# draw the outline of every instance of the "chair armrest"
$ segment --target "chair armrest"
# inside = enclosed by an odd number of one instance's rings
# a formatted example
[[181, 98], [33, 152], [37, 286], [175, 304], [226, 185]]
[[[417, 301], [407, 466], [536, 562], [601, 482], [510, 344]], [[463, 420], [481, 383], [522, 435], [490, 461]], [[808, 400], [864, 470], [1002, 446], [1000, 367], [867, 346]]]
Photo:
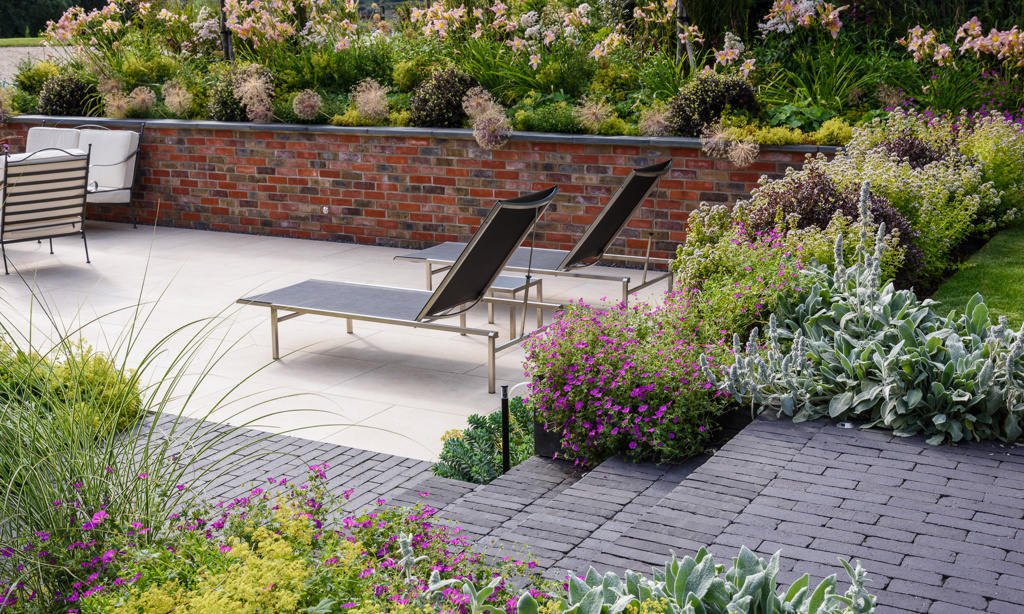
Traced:
[[89, 168], [98, 167], [102, 167], [117, 166], [126, 162], [127, 162], [139, 154], [141, 148], [137, 148], [126, 157], [125, 158], [115, 162], [104, 164], [91, 164]]

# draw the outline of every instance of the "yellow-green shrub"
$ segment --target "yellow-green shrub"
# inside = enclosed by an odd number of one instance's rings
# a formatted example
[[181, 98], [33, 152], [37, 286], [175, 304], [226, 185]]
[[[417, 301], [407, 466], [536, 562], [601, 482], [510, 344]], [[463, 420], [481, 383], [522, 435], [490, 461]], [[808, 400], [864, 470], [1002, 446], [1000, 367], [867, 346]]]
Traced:
[[823, 123], [819, 130], [810, 135], [811, 140], [818, 145], [831, 146], [840, 146], [844, 145], [852, 139], [853, 133], [852, 127], [844, 120], [840, 118], [833, 118]]
[[29, 61], [23, 62], [18, 65], [19, 70], [14, 80], [20, 90], [29, 94], [36, 96], [41, 92], [42, 87], [46, 80], [59, 74], [59, 67], [52, 61], [45, 60], [34, 64]]

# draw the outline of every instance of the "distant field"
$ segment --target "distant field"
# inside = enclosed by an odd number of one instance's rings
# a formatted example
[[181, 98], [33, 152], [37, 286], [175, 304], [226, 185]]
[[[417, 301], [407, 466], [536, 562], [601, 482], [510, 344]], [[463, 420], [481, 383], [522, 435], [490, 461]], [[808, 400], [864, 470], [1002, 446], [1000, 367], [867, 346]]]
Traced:
[[38, 46], [43, 39], [39, 36], [34, 38], [5, 38], [7, 39], [0, 38], [0, 47], [7, 47]]

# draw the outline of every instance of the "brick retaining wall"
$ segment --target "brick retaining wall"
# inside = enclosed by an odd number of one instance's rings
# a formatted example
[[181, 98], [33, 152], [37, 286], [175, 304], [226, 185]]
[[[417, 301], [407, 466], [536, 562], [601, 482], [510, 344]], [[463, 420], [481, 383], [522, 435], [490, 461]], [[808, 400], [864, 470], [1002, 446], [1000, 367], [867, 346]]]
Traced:
[[[467, 240], [495, 200], [558, 184], [561, 192], [542, 220], [537, 246], [568, 250], [632, 167], [647, 165], [671, 157], [675, 163], [617, 243], [635, 255], [646, 246], [648, 233], [653, 230], [657, 256], [669, 257], [683, 239], [687, 215], [703, 201], [730, 203], [748, 194], [762, 174], [781, 174], [787, 166], [799, 166], [807, 153], [835, 148], [789, 147], [764, 150], [753, 166], [739, 170], [726, 160], [707, 158], [696, 139], [611, 137], [517, 133], [503, 149], [492, 151], [478, 148], [470, 130], [447, 130], [238, 124], [163, 120], [146, 122], [140, 171], [134, 196], [140, 223], [406, 247], [424, 247], [444, 241]], [[13, 119], [0, 133], [11, 137], [12, 151], [22, 151], [28, 128], [55, 119], [23, 115]], [[89, 218], [124, 222], [130, 217], [126, 205], [90, 205]], [[102, 123], [115, 127], [136, 127], [142, 122], [87, 119], [63, 119], [61, 124]]]

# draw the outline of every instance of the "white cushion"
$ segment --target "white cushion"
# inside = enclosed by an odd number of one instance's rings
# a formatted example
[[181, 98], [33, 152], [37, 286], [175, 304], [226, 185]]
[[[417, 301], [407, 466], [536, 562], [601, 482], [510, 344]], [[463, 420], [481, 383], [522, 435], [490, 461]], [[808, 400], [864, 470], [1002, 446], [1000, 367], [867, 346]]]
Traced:
[[124, 130], [98, 130], [84, 129], [80, 131], [79, 149], [88, 150], [91, 144], [89, 185], [97, 184], [106, 189], [130, 188], [134, 177], [135, 161], [134, 157], [124, 161], [128, 156], [138, 148], [139, 136], [136, 132]]
[[[63, 151], [52, 149], [48, 149], [44, 151], [30, 151], [25, 153], [15, 154], [9, 154], [7, 157], [10, 162], [20, 162], [31, 157], [32, 160], [40, 160], [46, 158], [64, 156], [68, 154], [77, 155], [83, 155], [87, 152], [73, 148]], [[0, 156], [0, 182], [4, 181], [5, 166], [2, 164], [3, 160]]]
[[87, 199], [87, 203], [128, 203], [131, 199], [131, 189], [119, 189], [112, 191], [105, 191], [104, 186], [94, 186], [90, 183]]
[[72, 128], [34, 127], [29, 129], [26, 144], [26, 152], [33, 152], [48, 148], [56, 148], [66, 150], [79, 147], [80, 131]]

